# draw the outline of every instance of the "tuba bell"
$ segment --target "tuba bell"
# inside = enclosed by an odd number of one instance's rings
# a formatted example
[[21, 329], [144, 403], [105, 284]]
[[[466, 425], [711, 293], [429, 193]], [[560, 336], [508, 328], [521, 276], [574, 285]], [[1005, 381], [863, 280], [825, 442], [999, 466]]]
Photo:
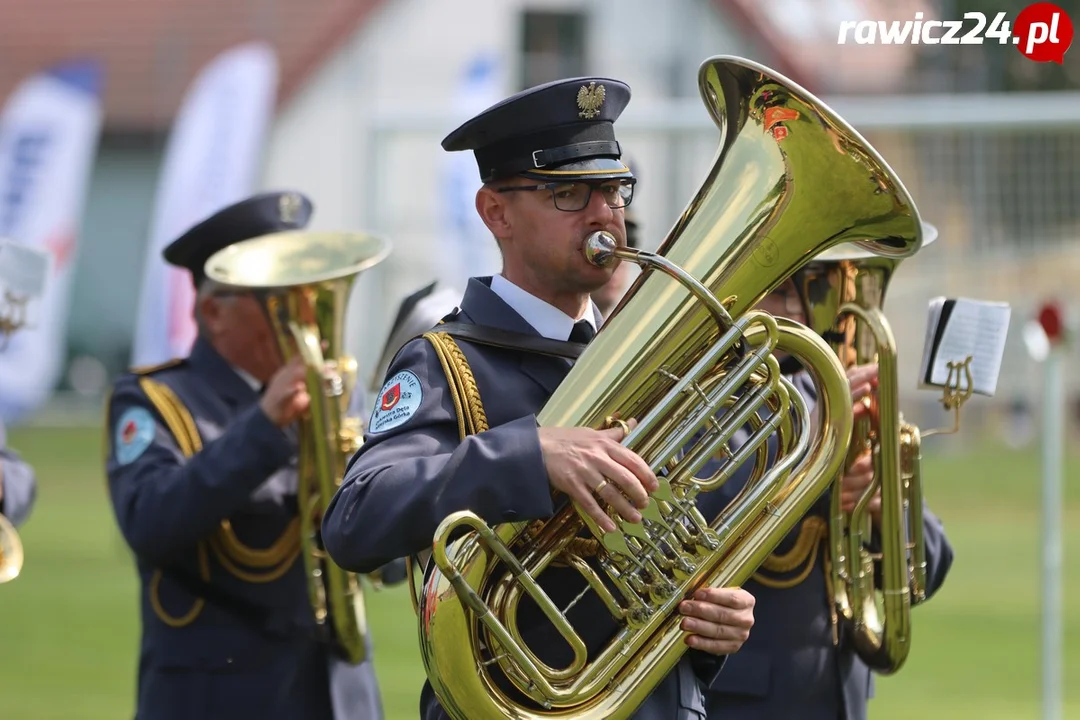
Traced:
[[309, 596], [317, 625], [347, 660], [355, 665], [366, 657], [366, 618], [360, 577], [337, 566], [323, 549], [320, 534], [322, 516], [343, 477], [347, 460], [361, 447], [363, 435], [360, 419], [348, 416], [349, 397], [356, 384], [357, 367], [355, 359], [343, 353], [344, 318], [350, 292], [357, 275], [381, 262], [390, 253], [387, 241], [364, 234], [283, 232], [266, 235], [229, 246], [212, 256], [206, 263], [206, 276], [223, 285], [254, 293], [268, 316], [285, 362], [300, 354], [307, 368], [306, 387], [311, 400], [309, 409], [299, 421], [298, 499], [300, 543], [308, 579]]
[[[873, 454], [874, 480], [849, 514], [841, 510], [841, 473], [835, 481], [829, 509], [830, 587], [837, 616], [850, 625], [856, 654], [872, 669], [883, 674], [895, 673], [903, 665], [911, 647], [911, 606], [925, 598], [926, 563], [922, 513], [921, 434], [917, 426], [905, 422], [899, 410], [896, 342], [883, 308], [887, 287], [901, 259], [875, 256], [853, 246], [839, 246], [822, 253], [794, 274], [795, 283], [807, 314], [807, 324], [831, 344], [844, 367], [872, 363], [878, 364], [878, 386], [866, 400], [869, 412], [855, 423], [849, 448], [848, 465], [868, 449]], [[881, 494], [880, 550], [876, 558], [867, 548], [872, 534], [867, 506], [879, 489]], [[923, 248], [936, 238], [937, 230], [925, 223]], [[875, 563], [880, 567], [881, 587], [875, 587]]]
[[[453, 513], [438, 528], [420, 602], [421, 649], [429, 679], [444, 709], [455, 719], [499, 717], [599, 719], [630, 717], [686, 652], [677, 605], [699, 588], [741, 585], [827, 488], [844, 463], [852, 424], [850, 391], [839, 359], [822, 339], [806, 327], [750, 309], [806, 261], [838, 243], [850, 243], [893, 259], [913, 254], [922, 242], [917, 210], [898, 178], [865, 140], [809, 92], [761, 65], [731, 56], [706, 60], [698, 73], [701, 96], [722, 137], [707, 178], [655, 254], [621, 247], [602, 232], [590, 237], [584, 249], [588, 260], [602, 265], [621, 260], [638, 263], [644, 271], [538, 415], [539, 425], [603, 427], [638, 419], [622, 443], [645, 459], [661, 482], [638, 524], [612, 517], [619, 530], [606, 534], [573, 503], [564, 503], [547, 522], [489, 525], [471, 511]], [[601, 647], [591, 648], [542, 588], [545, 572], [552, 567], [573, 568], [610, 612], [617, 630]], [[695, 507], [696, 494], [718, 488], [752, 454], [762, 458], [772, 435], [779, 436], [776, 463], [756, 474], [741, 494], [717, 518], [705, 520]], [[532, 599], [568, 647], [567, 664], [552, 668], [524, 642], [516, 619], [524, 596]], [[799, 392], [780, 374], [774, 350], [797, 356], [817, 384], [821, 415], [815, 428]], [[748, 422], [755, 428], [751, 438], [709, 478], [694, 476]]]

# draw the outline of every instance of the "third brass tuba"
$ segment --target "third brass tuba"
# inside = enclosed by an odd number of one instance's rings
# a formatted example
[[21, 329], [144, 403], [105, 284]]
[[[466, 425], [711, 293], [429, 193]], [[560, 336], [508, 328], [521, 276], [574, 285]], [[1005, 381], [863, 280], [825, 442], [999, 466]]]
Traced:
[[[892, 170], [854, 130], [809, 92], [763, 66], [735, 57], [714, 57], [698, 71], [701, 96], [722, 137], [707, 178], [655, 254], [622, 248], [602, 232], [592, 235], [583, 250], [591, 261], [604, 265], [618, 258], [638, 263], [644, 271], [537, 417], [540, 425], [606, 427], [635, 417], [639, 422], [622, 442], [646, 460], [661, 480], [640, 524], [614, 519], [619, 530], [606, 535], [571, 502], [542, 524], [510, 523], [490, 527], [472, 512], [454, 513], [440, 525], [433, 543], [433, 562], [421, 598], [421, 647], [428, 676], [444, 709], [454, 718], [628, 718], [677, 664], [686, 648], [676, 606], [698, 588], [741, 585], [827, 488], [844, 462], [852, 424], [850, 392], [842, 367], [827, 343], [807, 328], [750, 309], [811, 257], [847, 241], [880, 255], [903, 258], [918, 249], [922, 236], [915, 206]], [[613, 617], [616, 630], [602, 645], [592, 648], [543, 589], [545, 571], [559, 566], [577, 571]], [[777, 462], [755, 477], [718, 518], [705, 520], [695, 508], [696, 494], [719, 487], [751, 454], [762, 455], [768, 437], [779, 435]], [[568, 662], [552, 668], [524, 642], [516, 619], [523, 597], [529, 596], [566, 643]], [[814, 432], [804, 400], [779, 371], [775, 349], [799, 358], [818, 385], [820, 420]], [[750, 439], [709, 479], [694, 476], [746, 422], [757, 428]]]
[[308, 578], [309, 595], [317, 626], [324, 630], [341, 655], [355, 665], [366, 657], [366, 618], [360, 577], [337, 566], [323, 549], [320, 533], [323, 514], [344, 475], [346, 463], [363, 442], [360, 419], [348, 417], [349, 397], [356, 384], [356, 361], [345, 353], [343, 340], [346, 304], [356, 276], [381, 262], [389, 254], [388, 242], [370, 235], [346, 233], [315, 233], [294, 231], [269, 234], [228, 246], [206, 262], [206, 276], [221, 284], [254, 292], [268, 316], [285, 362], [299, 354], [307, 367], [306, 387], [312, 403], [299, 424], [298, 492], [300, 544]]

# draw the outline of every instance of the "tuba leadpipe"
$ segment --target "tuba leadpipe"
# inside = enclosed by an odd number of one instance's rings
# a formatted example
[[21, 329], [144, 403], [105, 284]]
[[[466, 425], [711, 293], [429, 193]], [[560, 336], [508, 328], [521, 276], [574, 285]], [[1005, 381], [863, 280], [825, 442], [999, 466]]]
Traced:
[[[714, 163], [700, 188], [655, 254], [611, 246], [611, 239], [594, 234], [584, 249], [589, 260], [602, 265], [618, 259], [642, 265], [641, 275], [538, 415], [539, 425], [605, 427], [633, 418], [639, 422], [622, 442], [649, 463], [661, 482], [639, 524], [612, 517], [618, 530], [605, 534], [572, 502], [541, 523], [505, 523], [490, 527], [472, 512], [456, 512], [439, 525], [433, 545], [433, 561], [420, 598], [421, 648], [428, 677], [443, 708], [454, 718], [504, 717], [589, 720], [630, 717], [686, 652], [677, 604], [699, 588], [742, 585], [827, 488], [844, 464], [852, 423], [850, 392], [842, 366], [829, 345], [810, 329], [750, 309], [811, 257], [847, 241], [881, 256], [906, 257], [917, 250], [922, 240], [916, 207], [896, 175], [864, 139], [812, 94], [761, 65], [738, 58], [718, 57], [705, 61], [698, 74], [702, 100], [722, 135]], [[543, 573], [555, 564], [575, 569], [611, 615], [617, 629], [602, 646], [591, 649], [543, 589]], [[780, 434], [780, 455], [716, 518], [706, 519], [696, 510], [695, 495], [719, 487], [750, 453], [762, 453], [773, 432]], [[525, 596], [533, 600], [569, 649], [567, 664], [551, 668], [524, 642], [516, 613]], [[813, 428], [804, 400], [778, 369], [777, 350], [799, 358], [818, 388], [820, 422]], [[748, 421], [757, 428], [750, 440], [709, 478], [694, 475]], [[530, 700], [523, 702], [503, 689], [497, 672]], [[596, 542], [592, 556], [576, 543], [582, 533]]]

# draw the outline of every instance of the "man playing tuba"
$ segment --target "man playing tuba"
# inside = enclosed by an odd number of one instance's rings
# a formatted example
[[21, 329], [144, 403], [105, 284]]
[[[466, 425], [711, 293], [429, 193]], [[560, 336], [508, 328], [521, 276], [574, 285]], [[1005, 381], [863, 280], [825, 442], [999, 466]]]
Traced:
[[307, 226], [312, 204], [298, 192], [261, 194], [229, 206], [193, 227], [163, 251], [168, 263], [191, 270], [197, 293], [194, 311], [199, 333], [189, 356], [157, 367], [136, 369], [118, 379], [109, 401], [107, 470], [111, 498], [119, 527], [135, 555], [141, 582], [142, 635], [136, 716], [145, 720], [256, 717], [269, 720], [366, 720], [382, 718], [381, 702], [371, 661], [353, 665], [338, 657], [316, 628], [300, 546], [297, 516], [296, 435], [293, 424], [309, 406], [303, 362], [284, 363], [264, 312], [251, 294], [226, 289], [205, 277], [204, 264], [218, 250], [253, 237]]
[[[467, 122], [443, 140], [444, 150], [474, 151], [483, 185], [476, 195], [476, 210], [498, 243], [504, 261], [501, 275], [470, 280], [454, 320], [478, 332], [516, 338], [516, 347], [495, 347], [481, 339], [467, 340], [437, 333], [407, 343], [391, 364], [368, 426], [368, 435], [324, 517], [323, 532], [327, 550], [340, 566], [357, 571], [373, 570], [392, 559], [428, 550], [440, 522], [455, 511], [472, 510], [490, 524], [549, 518], [566, 495], [575, 501], [606, 531], [616, 527], [600, 505], [609, 503], [620, 516], [636, 523], [658, 481], [642, 458], [620, 445], [624, 429], [537, 427], [536, 415], [572, 367], [559, 348], [591, 340], [601, 319], [589, 295], [609, 281], [613, 270], [590, 265], [581, 252], [587, 235], [605, 230], [625, 246], [624, 212], [633, 195], [634, 177], [622, 161], [612, 124], [629, 101], [629, 87], [612, 79], [586, 78], [553, 82], [518, 93]], [[702, 718], [704, 707], [700, 689], [719, 672], [722, 656], [739, 650], [753, 624], [753, 598], [742, 589], [705, 589], [680, 606], [690, 649], [638, 710], [636, 718]], [[581, 595], [586, 583], [578, 572], [565, 568], [544, 572], [545, 588], [575, 627], [585, 628], [590, 652], [607, 641], [616, 628], [613, 618], [594, 593]], [[527, 597], [517, 613], [523, 639], [545, 663], [565, 665], [566, 646]], [[428, 720], [447, 717], [429, 681], [421, 696], [421, 715]], [[515, 690], [501, 674], [504, 692]], [[538, 706], [522, 696], [523, 707]]]

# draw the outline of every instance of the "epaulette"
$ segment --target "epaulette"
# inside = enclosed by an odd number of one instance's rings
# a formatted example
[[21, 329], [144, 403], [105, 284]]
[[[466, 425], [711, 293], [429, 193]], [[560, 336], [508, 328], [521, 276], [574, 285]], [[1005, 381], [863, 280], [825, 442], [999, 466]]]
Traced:
[[175, 358], [161, 363], [129, 367], [129, 372], [135, 375], [142, 376], [150, 375], [160, 371], [181, 365], [186, 362], [186, 358]]

